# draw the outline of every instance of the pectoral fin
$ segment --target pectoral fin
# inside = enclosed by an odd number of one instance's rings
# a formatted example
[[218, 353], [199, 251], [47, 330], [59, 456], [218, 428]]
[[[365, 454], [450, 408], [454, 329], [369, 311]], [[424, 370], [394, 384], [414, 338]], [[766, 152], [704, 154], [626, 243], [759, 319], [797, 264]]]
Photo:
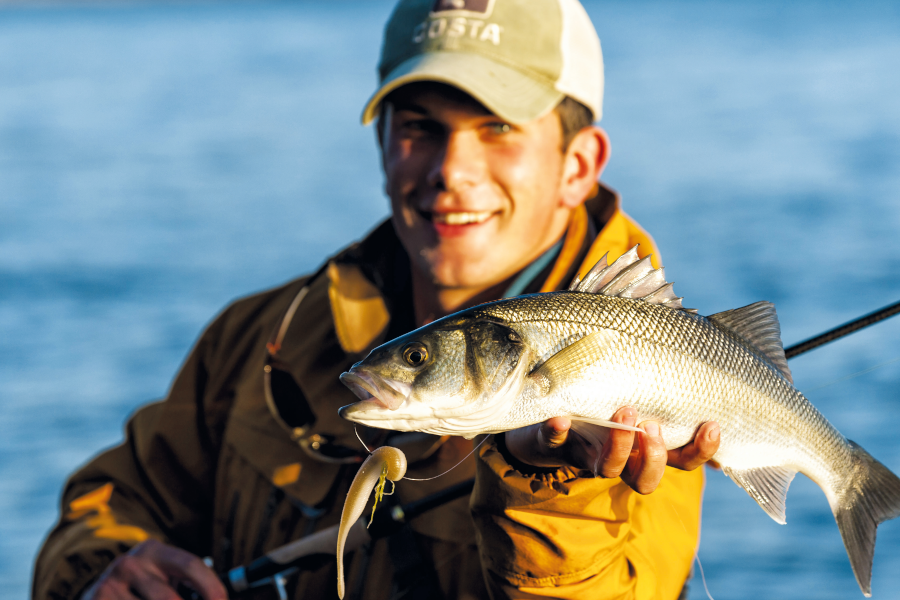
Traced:
[[589, 334], [567, 346], [543, 362], [530, 376], [538, 381], [545, 394], [550, 392], [555, 387], [577, 378], [583, 370], [602, 360], [609, 347], [618, 341], [620, 335], [615, 331], [602, 329]]
[[[552, 392], [554, 388], [564, 386], [570, 381], [579, 379], [583, 371], [608, 358], [609, 348], [619, 341], [619, 332], [602, 329], [591, 333], [567, 346], [549, 358], [528, 376], [536, 383], [541, 395], [546, 395]], [[608, 420], [574, 414], [564, 415], [572, 419], [572, 431], [576, 432], [586, 444], [595, 474], [597, 475], [603, 444], [608, 437], [608, 429], [618, 429], [639, 432], [643, 431], [636, 427], [621, 424]]]
[[797, 471], [782, 467], [766, 467], [741, 470], [725, 467], [722, 470], [750, 495], [771, 518], [780, 524], [786, 524], [785, 507], [788, 488]]

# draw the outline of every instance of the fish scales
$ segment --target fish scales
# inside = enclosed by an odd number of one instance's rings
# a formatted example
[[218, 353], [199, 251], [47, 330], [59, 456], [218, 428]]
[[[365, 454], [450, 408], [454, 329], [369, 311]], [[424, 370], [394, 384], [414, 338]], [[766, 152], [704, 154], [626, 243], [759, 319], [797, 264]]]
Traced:
[[597, 458], [609, 427], [622, 427], [608, 420], [620, 406], [633, 406], [639, 421], [658, 420], [668, 449], [689, 444], [702, 422], [717, 420], [722, 434], [715, 458], [729, 475], [776, 521], [784, 524], [786, 491], [796, 471], [804, 473], [822, 488], [836, 518], [855, 575], [863, 593], [870, 596], [876, 525], [900, 515], [900, 479], [860, 447], [847, 439], [794, 387], [780, 340], [780, 328], [772, 304], [762, 302], [703, 318], [683, 308], [659, 269], [648, 272], [634, 248], [609, 266], [604, 259], [569, 291], [522, 296], [485, 304], [450, 315], [377, 348], [340, 378], [361, 400], [340, 410], [342, 416], [360, 424], [399, 430], [466, 436], [507, 431], [561, 416], [572, 418], [572, 429], [593, 447]]
[[[688, 441], [702, 421], [717, 420], [724, 433], [734, 429], [737, 435], [724, 435], [719, 457], [725, 462], [746, 445], [777, 445], [785, 465], [795, 465], [819, 480], [831, 478], [826, 465], [837, 456], [847, 454], [845, 439], [786, 379], [764, 356], [729, 332], [721, 330], [703, 317], [629, 299], [563, 292], [522, 297], [482, 307], [484, 315], [504, 321], [534, 344], [537, 365], [578, 339], [602, 328], [628, 336], [621, 349], [622, 369], [642, 376], [630, 378], [649, 383], [636, 388], [628, 398], [613, 398], [623, 402], [603, 406], [594, 401], [601, 394], [591, 395], [573, 408], [584, 416], [607, 419], [623, 403], [636, 407], [640, 421], [650, 419], [659, 420], [665, 428], [677, 427], [667, 446], [677, 448]], [[668, 360], [651, 357], [653, 347], [669, 349]], [[748, 413], [733, 410], [739, 400], [746, 398]], [[772, 465], [764, 459], [757, 465], [748, 460], [740, 461], [742, 467]], [[552, 407], [544, 413], [549, 417], [561, 407]], [[679, 397], [681, 403], [671, 403], [671, 396]], [[601, 379], [596, 385], [600, 390], [604, 383]]]

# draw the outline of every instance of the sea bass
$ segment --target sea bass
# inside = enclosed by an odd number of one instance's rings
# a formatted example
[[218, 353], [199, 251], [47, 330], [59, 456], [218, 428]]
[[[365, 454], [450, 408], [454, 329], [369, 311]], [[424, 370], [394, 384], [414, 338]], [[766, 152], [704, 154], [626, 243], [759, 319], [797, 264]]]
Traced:
[[773, 304], [762, 302], [705, 317], [682, 307], [662, 269], [653, 269], [648, 257], [638, 260], [636, 247], [608, 266], [605, 257], [568, 291], [527, 295], [484, 304], [448, 316], [378, 347], [340, 378], [362, 401], [341, 408], [341, 415], [354, 422], [379, 428], [466, 436], [507, 431], [561, 416], [572, 418], [574, 430], [595, 444], [602, 444], [604, 427], [633, 429], [609, 421], [615, 411], [624, 405], [636, 408], [638, 421], [658, 420], [668, 449], [685, 446], [702, 423], [717, 420], [722, 434], [715, 460], [777, 523], [785, 524], [785, 499], [789, 484], [800, 471], [823, 489], [833, 511], [859, 587], [869, 596], [877, 524], [900, 515], [900, 479], [832, 426], [792, 384], [780, 337], [780, 329]]

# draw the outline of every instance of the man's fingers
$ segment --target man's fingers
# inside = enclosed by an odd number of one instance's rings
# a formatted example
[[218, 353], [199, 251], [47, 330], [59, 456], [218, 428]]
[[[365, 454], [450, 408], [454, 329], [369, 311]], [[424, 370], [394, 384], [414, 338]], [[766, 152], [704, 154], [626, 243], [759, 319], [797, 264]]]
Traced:
[[[97, 581], [83, 595], [84, 600], [180, 600], [174, 589], [170, 586], [167, 575], [147, 558], [134, 553], [134, 550], [116, 558]], [[140, 549], [140, 545], [134, 548]]]
[[169, 579], [179, 580], [187, 583], [206, 600], [223, 600], [227, 599], [227, 593], [222, 583], [212, 570], [197, 556], [184, 550], [155, 541], [148, 541], [134, 548], [131, 552], [136, 556], [148, 559], [153, 565], [167, 575]]
[[116, 579], [110, 575], [110, 569], [115, 567], [119, 559], [110, 564], [110, 566], [100, 579], [95, 582], [81, 596], [82, 600], [132, 600], [136, 597], [131, 591], [129, 585], [123, 581]]
[[[607, 440], [604, 445], [600, 463], [600, 473], [602, 477], [611, 478], [620, 476], [625, 468], [634, 444], [634, 432], [626, 430], [611, 429]], [[616, 411], [611, 420], [617, 423], [631, 426], [635, 426], [636, 412], [632, 407], [623, 407]]]
[[557, 467], [566, 464], [570, 460], [567, 443], [571, 423], [570, 419], [563, 417], [555, 417], [542, 423], [506, 432], [505, 439], [507, 449], [513, 457], [525, 464], [540, 467]]
[[571, 426], [570, 419], [563, 417], [556, 417], [548, 420], [541, 424], [538, 435], [539, 444], [548, 449], [553, 449], [558, 448], [564, 444], [568, 438], [569, 430]]
[[639, 494], [649, 494], [657, 488], [664, 474], [667, 458], [667, 454], [659, 426], [656, 422], [647, 421], [638, 426], [646, 432], [637, 436], [637, 450], [632, 453], [627, 470], [622, 476], [623, 480]]
[[[643, 494], [652, 492], [659, 484], [666, 464], [684, 470], [692, 470], [709, 461], [718, 452], [720, 431], [716, 422], [705, 423], [698, 430], [693, 440], [682, 448], [666, 451], [658, 423], [648, 421], [640, 425], [646, 432], [637, 436], [629, 430], [609, 429], [608, 437], [603, 445], [598, 464], [600, 475], [606, 478], [622, 477], [633, 489]], [[593, 469], [596, 455], [590, 453], [583, 442], [570, 436], [571, 419], [559, 417], [534, 425], [506, 433], [506, 449], [521, 463], [541, 467], [554, 467], [569, 465], [581, 468]], [[632, 407], [623, 407], [616, 411], [611, 420], [617, 423], [634, 426], [638, 414]]]
[[212, 570], [207, 567], [200, 558], [186, 551], [167, 545], [155, 540], [148, 540], [136, 546], [127, 554], [118, 557], [83, 596], [86, 600], [129, 599], [139, 598], [143, 600], [181, 600], [173, 586], [173, 582], [182, 581], [188, 584], [206, 600], [227, 600], [227, 594], [224, 586]]
[[701, 425], [692, 441], [681, 448], [670, 450], [668, 454], [668, 465], [683, 470], [693, 470], [710, 460], [718, 450], [720, 441], [720, 428], [716, 422], [708, 422]]
[[160, 579], [154, 575], [147, 572], [144, 572], [137, 575], [135, 579], [129, 587], [133, 595], [142, 600], [182, 600], [174, 588], [170, 586], [168, 581]]

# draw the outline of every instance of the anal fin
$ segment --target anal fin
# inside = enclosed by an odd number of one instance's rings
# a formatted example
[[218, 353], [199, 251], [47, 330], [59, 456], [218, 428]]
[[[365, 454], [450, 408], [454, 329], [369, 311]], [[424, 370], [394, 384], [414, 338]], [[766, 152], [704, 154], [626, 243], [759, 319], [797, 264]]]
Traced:
[[764, 467], [740, 470], [723, 466], [723, 471], [750, 495], [771, 518], [780, 524], [786, 524], [786, 497], [789, 486], [797, 471], [782, 467]]

